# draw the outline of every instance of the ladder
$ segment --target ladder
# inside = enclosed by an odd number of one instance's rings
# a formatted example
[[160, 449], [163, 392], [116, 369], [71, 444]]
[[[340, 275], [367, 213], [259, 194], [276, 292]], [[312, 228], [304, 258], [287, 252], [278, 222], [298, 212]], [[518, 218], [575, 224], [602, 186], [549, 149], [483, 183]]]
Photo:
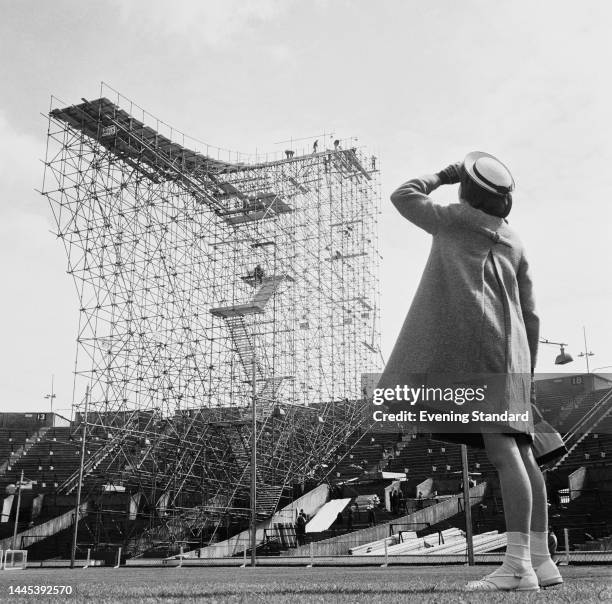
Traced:
[[[247, 376], [251, 379], [263, 379], [263, 371], [255, 351], [253, 340], [249, 332], [242, 316], [227, 316], [225, 321], [228, 328], [236, 351]], [[253, 364], [255, 360], [255, 376], [253, 376]]]

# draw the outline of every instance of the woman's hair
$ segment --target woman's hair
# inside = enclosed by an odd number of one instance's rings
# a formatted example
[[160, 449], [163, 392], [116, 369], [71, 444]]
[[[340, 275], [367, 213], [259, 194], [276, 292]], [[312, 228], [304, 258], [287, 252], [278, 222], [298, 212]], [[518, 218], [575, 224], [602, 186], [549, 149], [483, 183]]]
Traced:
[[460, 196], [473, 207], [479, 209], [488, 214], [503, 218], [507, 217], [512, 207], [512, 193], [500, 194], [491, 192], [481, 187], [477, 184], [466, 174], [464, 174], [461, 184]]

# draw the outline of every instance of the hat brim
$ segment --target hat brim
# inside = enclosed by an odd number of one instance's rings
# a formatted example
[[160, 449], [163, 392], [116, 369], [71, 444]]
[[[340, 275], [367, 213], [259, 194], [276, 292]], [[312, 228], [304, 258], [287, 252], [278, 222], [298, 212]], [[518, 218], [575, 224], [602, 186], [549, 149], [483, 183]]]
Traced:
[[[513, 191], [515, 186], [515, 181], [508, 167], [496, 157], [485, 152], [478, 151], [474, 151], [467, 154], [464, 160], [464, 167], [466, 172], [472, 181], [482, 188], [497, 195], [501, 195]], [[511, 181], [511, 187], [503, 192], [493, 186], [482, 178], [475, 170], [475, 165], [478, 160], [485, 157], [491, 158], [503, 166], [509, 174]]]

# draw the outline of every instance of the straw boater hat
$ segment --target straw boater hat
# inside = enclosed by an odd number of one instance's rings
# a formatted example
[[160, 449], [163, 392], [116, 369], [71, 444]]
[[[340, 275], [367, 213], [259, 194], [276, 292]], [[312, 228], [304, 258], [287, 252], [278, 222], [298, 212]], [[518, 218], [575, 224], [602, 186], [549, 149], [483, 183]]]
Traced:
[[515, 186], [515, 182], [508, 168], [499, 160], [486, 152], [475, 151], [468, 154], [464, 160], [464, 166], [467, 174], [472, 181], [481, 188], [494, 194], [504, 196], [513, 191]]

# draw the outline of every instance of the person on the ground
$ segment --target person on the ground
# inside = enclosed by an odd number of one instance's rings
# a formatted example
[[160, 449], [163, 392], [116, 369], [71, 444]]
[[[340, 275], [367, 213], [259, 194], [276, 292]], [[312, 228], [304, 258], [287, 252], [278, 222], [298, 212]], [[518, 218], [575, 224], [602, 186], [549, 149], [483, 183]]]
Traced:
[[306, 519], [305, 515], [302, 509], [297, 517], [295, 524], [295, 529], [297, 544], [300, 545], [305, 545], [305, 537]]
[[[391, 200], [401, 215], [433, 236], [430, 255], [420, 284], [392, 353], [377, 386], [381, 388], [400, 386], [410, 381], [410, 376], [425, 375], [429, 385], [436, 379], [464, 380], [483, 375], [494, 375], [496, 388], [484, 399], [492, 412], [498, 412], [499, 421], [482, 422], [474, 426], [458, 424], [462, 432], [456, 433], [457, 424], [435, 438], [484, 449], [498, 472], [503, 498], [507, 533], [507, 548], [501, 567], [481, 580], [468, 583], [468, 591], [537, 591], [539, 587], [560, 584], [563, 580], [547, 549], [548, 527], [545, 483], [534, 453], [534, 424], [530, 413], [533, 373], [536, 363], [539, 334], [539, 319], [536, 313], [530, 267], [521, 241], [506, 220], [512, 207], [515, 182], [508, 168], [494, 156], [481, 152], [471, 152], [464, 159], [438, 172], [409, 180], [392, 193]], [[459, 185], [459, 203], [439, 206], [429, 195], [443, 185]], [[454, 401], [440, 403], [436, 410], [457, 411]]]
[[372, 503], [368, 507], [368, 527], [372, 527], [376, 525], [376, 516], [375, 507]]

